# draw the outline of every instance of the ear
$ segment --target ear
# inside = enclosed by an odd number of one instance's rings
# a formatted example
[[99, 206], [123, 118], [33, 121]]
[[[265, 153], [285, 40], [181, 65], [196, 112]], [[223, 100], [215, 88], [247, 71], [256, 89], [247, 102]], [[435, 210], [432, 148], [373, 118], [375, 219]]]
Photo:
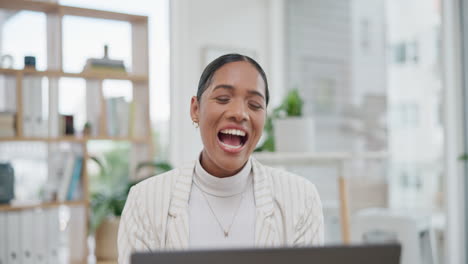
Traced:
[[193, 120], [199, 120], [199, 104], [198, 100], [196, 96], [193, 96], [191, 99], [190, 113], [192, 121]]

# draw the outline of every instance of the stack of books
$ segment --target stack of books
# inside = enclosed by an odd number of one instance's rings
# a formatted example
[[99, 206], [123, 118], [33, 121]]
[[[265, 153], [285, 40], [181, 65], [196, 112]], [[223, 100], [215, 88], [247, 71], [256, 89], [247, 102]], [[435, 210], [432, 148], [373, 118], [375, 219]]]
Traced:
[[11, 112], [0, 112], [0, 137], [4, 138], [7, 137], [14, 137], [15, 135], [15, 113]]

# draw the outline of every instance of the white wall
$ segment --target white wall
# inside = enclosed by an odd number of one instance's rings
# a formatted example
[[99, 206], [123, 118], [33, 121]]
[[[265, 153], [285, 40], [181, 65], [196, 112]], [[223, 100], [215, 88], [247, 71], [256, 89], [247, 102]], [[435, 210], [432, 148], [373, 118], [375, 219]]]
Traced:
[[225, 53], [229, 52], [254, 53], [256, 59], [262, 66], [266, 72], [271, 86], [270, 91], [274, 100], [279, 96], [275, 96], [275, 91], [282, 87], [282, 71], [280, 66], [282, 45], [273, 39], [282, 40], [282, 27], [275, 26], [282, 18], [281, 6], [283, 1], [253, 0], [225, 1], [212, 0], [173, 0], [171, 4], [171, 119], [171, 130], [170, 161], [176, 166], [188, 161], [194, 160], [203, 147], [198, 131], [193, 127], [189, 114], [190, 98], [196, 94], [199, 78], [205, 65], [205, 51]]

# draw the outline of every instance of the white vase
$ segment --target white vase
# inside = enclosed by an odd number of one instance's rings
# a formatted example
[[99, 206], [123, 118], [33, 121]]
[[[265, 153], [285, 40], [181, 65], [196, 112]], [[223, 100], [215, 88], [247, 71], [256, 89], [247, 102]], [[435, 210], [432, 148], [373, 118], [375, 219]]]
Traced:
[[112, 217], [110, 218], [106, 218], [99, 226], [96, 231], [95, 236], [95, 256], [98, 261], [117, 261], [118, 256], [117, 241], [118, 229], [120, 221], [120, 217]]
[[313, 118], [309, 117], [288, 117], [274, 120], [274, 125], [275, 147], [277, 152], [311, 152], [315, 150], [315, 133], [314, 122]]

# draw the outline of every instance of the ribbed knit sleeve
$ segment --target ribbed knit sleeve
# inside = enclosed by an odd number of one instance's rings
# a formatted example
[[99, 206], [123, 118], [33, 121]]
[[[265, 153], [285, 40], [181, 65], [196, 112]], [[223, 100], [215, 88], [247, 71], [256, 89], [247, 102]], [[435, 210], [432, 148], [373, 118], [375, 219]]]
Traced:
[[324, 241], [324, 221], [322, 209], [322, 205], [320, 200], [319, 195], [314, 185], [310, 183], [304, 183], [304, 192], [305, 202], [304, 204], [305, 210], [302, 216], [296, 224], [295, 233], [294, 246], [319, 246], [323, 245]]
[[131, 188], [121, 217], [118, 234], [118, 264], [126, 264], [130, 263], [130, 256], [133, 251], [149, 251], [151, 246], [147, 244], [149, 233], [151, 228], [145, 226], [145, 222], [142, 217], [141, 213], [144, 212], [138, 206], [142, 204], [142, 197], [138, 197], [141, 193], [138, 192], [137, 186]]

